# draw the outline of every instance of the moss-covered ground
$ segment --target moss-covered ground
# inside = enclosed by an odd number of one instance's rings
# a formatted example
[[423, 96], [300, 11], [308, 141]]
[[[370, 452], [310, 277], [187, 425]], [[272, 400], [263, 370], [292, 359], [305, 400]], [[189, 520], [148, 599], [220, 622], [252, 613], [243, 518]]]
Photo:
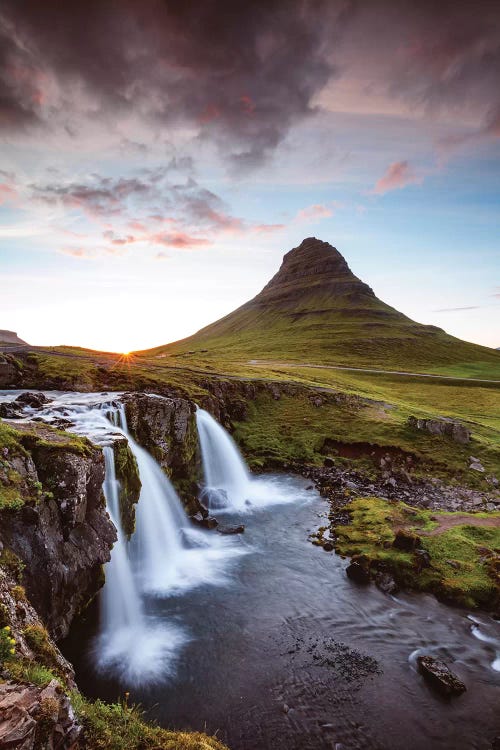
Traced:
[[[373, 571], [382, 570], [390, 572], [398, 583], [405, 588], [434, 593], [441, 599], [468, 607], [484, 607], [496, 610], [500, 604], [500, 513], [460, 514], [459, 525], [453, 525], [453, 513], [436, 514], [429, 511], [413, 508], [401, 502], [391, 502], [375, 497], [354, 499], [348, 507], [351, 523], [335, 527], [336, 551], [343, 556], [354, 558]], [[402, 530], [410, 538], [415, 539], [415, 548], [427, 552], [430, 558], [428, 565], [422, 565], [422, 554], [411, 550], [405, 550], [393, 545], [397, 532]]]

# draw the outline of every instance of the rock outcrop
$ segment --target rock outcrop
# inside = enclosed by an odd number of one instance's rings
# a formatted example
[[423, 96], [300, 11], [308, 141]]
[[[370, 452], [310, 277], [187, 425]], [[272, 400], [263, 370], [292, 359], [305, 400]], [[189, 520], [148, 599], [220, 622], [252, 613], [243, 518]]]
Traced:
[[174, 397], [166, 397], [143, 393], [127, 393], [124, 398], [126, 416], [129, 431], [138, 443], [151, 453], [168, 475], [175, 478], [176, 485], [184, 499], [196, 493], [196, 482], [199, 476], [199, 453], [195, 414], [195, 404], [187, 399]]
[[58, 432], [38, 423], [24, 423], [15, 427], [18, 441], [3, 449], [0, 471], [0, 479], [6, 492], [15, 491], [14, 502], [6, 503], [0, 513], [0, 543], [2, 550], [0, 562], [9, 563], [18, 569], [21, 583], [25, 586], [29, 599], [53, 636], [58, 639], [66, 635], [73, 618], [95, 594], [103, 582], [102, 565], [110, 559], [110, 550], [116, 538], [116, 532], [106, 511], [102, 490], [104, 463], [101, 450], [88, 441]]
[[70, 750], [78, 747], [78, 740], [82, 733], [82, 727], [77, 721], [69, 699], [58, 682], [53, 680], [43, 688], [28, 684], [17, 684], [11, 681], [0, 684], [0, 747], [18, 750], [35, 750], [42, 747], [64, 750]]
[[461, 444], [466, 444], [470, 442], [471, 436], [471, 431], [459, 422], [450, 418], [431, 419], [417, 418], [411, 415], [408, 419], [408, 424], [412, 429], [423, 430], [434, 435], [446, 436]]

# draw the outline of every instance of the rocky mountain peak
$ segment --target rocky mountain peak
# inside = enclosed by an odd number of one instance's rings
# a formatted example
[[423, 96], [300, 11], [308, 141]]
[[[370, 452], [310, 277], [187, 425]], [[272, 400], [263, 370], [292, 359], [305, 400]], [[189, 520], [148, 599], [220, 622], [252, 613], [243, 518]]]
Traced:
[[294, 297], [315, 294], [323, 296], [367, 295], [374, 297], [373, 291], [353, 274], [341, 253], [330, 244], [314, 237], [310, 237], [305, 239], [297, 246], [284, 255], [280, 269], [264, 288], [256, 299], [269, 302], [278, 297], [282, 300], [285, 297], [292, 301]]

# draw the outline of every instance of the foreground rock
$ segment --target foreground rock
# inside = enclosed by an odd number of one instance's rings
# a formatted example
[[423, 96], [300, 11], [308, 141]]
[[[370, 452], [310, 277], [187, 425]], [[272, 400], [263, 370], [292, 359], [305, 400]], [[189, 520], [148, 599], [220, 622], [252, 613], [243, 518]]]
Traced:
[[33, 750], [40, 747], [69, 749], [77, 747], [78, 740], [82, 732], [82, 728], [76, 719], [70, 701], [56, 680], [52, 680], [46, 687], [40, 688], [33, 685], [16, 684], [10, 681], [0, 684], [0, 747], [24, 750]]
[[426, 680], [444, 696], [450, 696], [459, 695], [466, 691], [466, 686], [448, 667], [444, 662], [431, 656], [419, 656], [417, 660], [418, 667], [420, 672]]

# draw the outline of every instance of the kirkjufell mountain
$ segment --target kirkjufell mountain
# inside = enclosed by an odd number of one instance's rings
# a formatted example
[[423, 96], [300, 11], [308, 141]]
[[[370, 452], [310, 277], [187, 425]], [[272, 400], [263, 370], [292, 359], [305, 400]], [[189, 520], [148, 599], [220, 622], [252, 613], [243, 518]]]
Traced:
[[423, 368], [482, 361], [498, 364], [500, 377], [500, 356], [490, 349], [456, 339], [435, 326], [417, 323], [379, 299], [368, 285], [353, 274], [341, 253], [328, 243], [312, 237], [303, 240], [300, 245], [285, 254], [280, 269], [258, 295], [228, 315], [183, 340], [150, 351], [154, 354], [175, 356], [200, 353], [222, 360], [266, 359], [327, 364], [419, 370]]

